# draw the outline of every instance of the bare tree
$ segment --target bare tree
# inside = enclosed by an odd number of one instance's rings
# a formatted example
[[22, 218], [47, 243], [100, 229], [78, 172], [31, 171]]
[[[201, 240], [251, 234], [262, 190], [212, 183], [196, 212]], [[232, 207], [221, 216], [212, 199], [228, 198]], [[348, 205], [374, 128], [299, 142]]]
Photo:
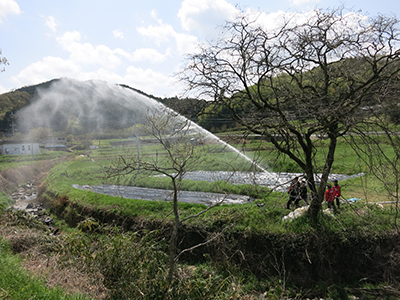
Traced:
[[[386, 101], [377, 105], [367, 106], [362, 109], [369, 110], [369, 114], [373, 114], [374, 118], [369, 118], [352, 129], [344, 138], [348, 141], [359, 157], [367, 167], [370, 173], [382, 184], [383, 190], [387, 195], [390, 200], [389, 203], [394, 204], [395, 211], [394, 220], [396, 227], [398, 228], [397, 221], [399, 213], [400, 187], [400, 132], [397, 126], [393, 125], [392, 111], [398, 112], [400, 103], [397, 97], [400, 85], [398, 83], [399, 79], [395, 76], [392, 80], [396, 83], [389, 91], [383, 92], [386, 96]], [[365, 199], [368, 201], [367, 194]]]
[[169, 243], [169, 266], [168, 283], [172, 282], [176, 264], [180, 255], [210, 242], [219, 236], [223, 231], [213, 237], [205, 242], [187, 249], [179, 250], [177, 245], [179, 229], [182, 223], [188, 220], [199, 216], [214, 207], [222, 203], [224, 199], [216, 202], [197, 214], [181, 218], [178, 207], [179, 195], [183, 178], [186, 173], [193, 170], [206, 158], [207, 152], [207, 146], [198, 144], [202, 139], [202, 135], [196, 129], [189, 120], [167, 108], [162, 108], [149, 113], [144, 129], [150, 138], [145, 141], [161, 147], [159, 151], [157, 150], [151, 154], [141, 155], [138, 150], [138, 154], [120, 155], [118, 159], [112, 161], [113, 165], [106, 171], [109, 176], [124, 176], [128, 175], [139, 176], [150, 176], [154, 174], [163, 175], [169, 178], [172, 184], [172, 203], [173, 207], [172, 212], [174, 216], [173, 223], [173, 227]]
[[[242, 16], [235, 21], [227, 23], [224, 27], [224, 37], [201, 48], [199, 52], [189, 56], [187, 66], [179, 75], [181, 80], [187, 84], [187, 91], [200, 97], [204, 97], [212, 101], [216, 111], [222, 107], [230, 113], [229, 117], [245, 127], [247, 131], [267, 137], [277, 150], [291, 159], [303, 170], [308, 181], [312, 197], [309, 214], [315, 221], [322, 206], [325, 188], [334, 159], [337, 140], [362, 121], [369, 117], [366, 111], [361, 113], [360, 107], [384, 100], [380, 92], [399, 71], [400, 52], [398, 48], [399, 38], [399, 20], [394, 17], [379, 16], [375, 18], [367, 19], [353, 13], [344, 14], [342, 8], [324, 12], [315, 9], [303, 22], [300, 18], [286, 19], [275, 29], [266, 29], [258, 19]], [[316, 145], [321, 137], [329, 141], [324, 150], [324, 163], [314, 161], [318, 149]], [[321, 172], [321, 185], [317, 185], [314, 176]]]
[[[3, 63], [4, 66], [9, 65], [8, 61], [6, 57], [2, 56], [2, 51], [0, 48], [0, 65], [2, 65]], [[1, 69], [0, 68], [0, 72], [4, 72], [5, 70], [5, 68]]]

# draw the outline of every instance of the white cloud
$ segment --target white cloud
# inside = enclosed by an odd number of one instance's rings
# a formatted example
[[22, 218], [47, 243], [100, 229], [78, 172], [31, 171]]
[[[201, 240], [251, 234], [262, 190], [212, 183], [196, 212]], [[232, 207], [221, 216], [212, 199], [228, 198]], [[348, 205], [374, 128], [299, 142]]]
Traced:
[[125, 84], [129, 86], [140, 90], [148, 94], [151, 94], [159, 96], [172, 96], [177, 95], [176, 89], [180, 88], [172, 78], [161, 73], [148, 68], [146, 69], [138, 68], [134, 66], [128, 66], [124, 74], [117, 74], [109, 70], [103, 68], [90, 72], [80, 72], [78, 76], [73, 77], [80, 80], [86, 80], [97, 79], [106, 81], [112, 83], [116, 83]]
[[215, 36], [217, 32], [217, 27], [221, 25], [228, 20], [232, 20], [241, 12], [231, 4], [224, 0], [184, 0], [182, 3], [178, 13], [183, 28], [188, 31], [196, 31], [200, 34], [205, 37]]
[[130, 56], [126, 52], [119, 48], [112, 50], [107, 46], [103, 45], [99, 45], [95, 46], [89, 43], [81, 43], [81, 35], [77, 30], [72, 32], [67, 32], [57, 39], [57, 40], [64, 50], [70, 52], [70, 58], [73, 62], [85, 65], [85, 64], [100, 65], [108, 69], [112, 69], [117, 67], [121, 62], [120, 57], [122, 53], [125, 56]]
[[171, 25], [161, 23], [157, 26], [149, 25], [151, 26], [145, 27], [138, 27], [137, 30], [139, 34], [149, 37], [153, 39], [159, 44], [163, 42], [167, 42], [171, 39], [170, 38], [175, 36], [176, 34], [175, 30], [174, 29]]
[[13, 0], [0, 0], [0, 22], [2, 22], [5, 17], [10, 14], [14, 14], [17, 15], [21, 13], [20, 7], [19, 6], [17, 2]]
[[117, 48], [113, 50], [113, 53], [122, 57], [124, 57], [128, 59], [131, 59], [132, 55], [127, 52], [124, 50], [120, 48]]
[[182, 55], [186, 55], [186, 54], [195, 52], [198, 47], [199, 43], [199, 41], [197, 37], [192, 35], [186, 34], [178, 34], [178, 32], [175, 36], [178, 52]]
[[81, 39], [81, 35], [80, 32], [76, 31], [71, 31], [73, 32], [68, 32], [64, 33], [61, 37], [57, 38], [58, 43], [66, 50], [70, 52], [73, 50], [73, 44], [74, 44], [78, 43]]
[[124, 77], [124, 83], [125, 83], [132, 87], [136, 87], [143, 91], [147, 93], [152, 94], [160, 95], [160, 90], [164, 91], [170, 89], [170, 90], [174, 89], [173, 84], [175, 83], [174, 79], [159, 72], [156, 72], [151, 69], [147, 69], [137, 68], [133, 66], [129, 66], [126, 71], [126, 75]]
[[151, 17], [155, 19], [158, 19], [158, 14], [157, 10], [153, 9], [151, 12]]
[[[253, 25], [259, 25], [270, 31], [279, 30], [284, 23], [288, 24], [291, 26], [295, 26], [303, 24], [311, 24], [317, 20], [317, 15], [320, 11], [317, 9], [312, 9], [305, 12], [297, 13], [299, 12], [290, 12], [278, 11], [273, 13], [267, 14], [263, 12], [257, 16], [257, 20]], [[352, 28], [352, 31], [356, 31], [360, 29], [360, 24], [368, 20], [368, 17], [354, 12], [350, 12], [345, 14], [341, 17], [341, 21], [336, 23], [332, 28], [336, 28], [337, 32], [339, 32], [343, 30], [342, 26], [345, 24], [351, 28]]]
[[175, 30], [172, 26], [168, 24], [164, 24], [161, 20], [157, 20], [159, 24], [156, 26], [150, 25], [147, 27], [138, 27], [137, 29], [138, 33], [142, 35], [150, 38], [154, 40], [159, 47], [163, 43], [167, 43], [171, 41], [171, 39], [175, 41], [178, 52], [182, 55], [193, 51], [196, 47], [198, 43], [198, 39], [196, 36], [183, 33], [179, 33], [175, 31]]
[[113, 33], [114, 37], [122, 39], [124, 39], [124, 33], [119, 30], [114, 30]]
[[12, 82], [18, 86], [28, 85], [33, 84], [37, 84], [50, 79], [61, 77], [74, 77], [79, 74], [81, 70], [79, 66], [69, 60], [63, 60], [62, 58], [54, 57], [49, 56], [38, 62], [30, 64], [30, 65], [21, 71], [18, 75], [11, 78]]
[[280, 10], [275, 12], [268, 14], [264, 12], [249, 11], [245, 12], [250, 15], [252, 19], [256, 19], [255, 25], [259, 25], [267, 30], [272, 31], [276, 29], [281, 28], [282, 25], [290, 20], [301, 23], [307, 19], [309, 13], [301, 13], [287, 12]]
[[56, 32], [56, 29], [57, 25], [54, 17], [52, 16], [50, 16], [46, 18], [46, 20], [45, 25], [54, 32]]
[[[124, 73], [118, 74], [107, 68], [99, 68], [92, 70], [84, 70], [80, 64], [76, 63], [70, 59], [66, 60], [58, 57], [45, 57], [40, 61], [31, 64], [20, 72], [18, 75], [12, 77], [11, 80], [15, 86], [21, 86], [37, 84], [56, 78], [65, 77], [74, 78], [80, 80], [86, 80], [95, 79], [104, 80], [111, 83], [123, 83], [135, 88], [137, 88], [147, 93], [151, 94], [169, 96], [176, 95], [178, 87], [173, 78], [161, 73], [148, 68], [144, 69], [133, 66], [129, 66]], [[0, 93], [4, 92], [0, 85]]]
[[[161, 63], [178, 53], [186, 53], [192, 50], [197, 41], [197, 37], [184, 33], [177, 33], [171, 25], [165, 24], [160, 20], [156, 19], [158, 23], [154, 26], [141, 27], [136, 30], [143, 36], [156, 41], [158, 45], [165, 43], [164, 50], [152, 48], [139, 48], [132, 52], [128, 52], [120, 48], [111, 48], [106, 45], [98, 45], [87, 42], [85, 37], [80, 31], [69, 31], [55, 37], [55, 39], [66, 56], [55, 57], [47, 56], [27, 66], [11, 79], [15, 86], [20, 86], [36, 84], [56, 78], [67, 77], [83, 80], [96, 79], [117, 83], [123, 83], [151, 94], [168, 96], [175, 95], [180, 87], [173, 77], [155, 69], [147, 68], [140, 68], [135, 65], [130, 65], [123, 70], [122, 62], [142, 62]], [[46, 26], [57, 33], [57, 20], [49, 15], [46, 19]], [[118, 30], [114, 30], [113, 35], [118, 38], [123, 38], [124, 34]], [[154, 10], [152, 14], [153, 18], [157, 18], [157, 14]]]
[[171, 52], [170, 48], [167, 49], [165, 54], [159, 53], [156, 49], [146, 48], [140, 48], [142, 49], [138, 49], [133, 53], [132, 60], [135, 61], [150, 61], [154, 63], [164, 62], [167, 58], [167, 57], [171, 56]]

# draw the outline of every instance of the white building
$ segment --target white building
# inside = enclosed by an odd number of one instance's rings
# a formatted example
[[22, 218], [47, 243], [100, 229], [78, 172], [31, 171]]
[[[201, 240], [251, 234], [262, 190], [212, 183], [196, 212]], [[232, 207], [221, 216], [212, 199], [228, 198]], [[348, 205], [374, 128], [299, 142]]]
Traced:
[[3, 155], [10, 155], [29, 154], [39, 154], [40, 152], [39, 145], [38, 143], [34, 143], [24, 142], [25, 143], [5, 144], [0, 145], [0, 154]]
[[47, 137], [47, 138], [40, 141], [42, 144], [47, 145], [64, 145], [66, 142], [66, 137], [57, 136], [53, 136], [51, 137]]

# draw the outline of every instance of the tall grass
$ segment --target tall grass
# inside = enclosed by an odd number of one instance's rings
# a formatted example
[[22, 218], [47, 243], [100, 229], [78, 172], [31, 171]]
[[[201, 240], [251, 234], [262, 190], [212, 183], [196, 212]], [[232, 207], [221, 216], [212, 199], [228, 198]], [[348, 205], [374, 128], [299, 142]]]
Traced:
[[11, 253], [2, 239], [0, 239], [1, 252], [0, 255], [0, 299], [16, 299], [20, 300], [37, 299], [72, 300], [80, 300], [89, 299], [82, 295], [67, 295], [64, 291], [59, 288], [50, 289], [46, 287], [45, 281], [36, 277], [29, 273], [21, 267], [21, 258]]
[[236, 277], [231, 274], [224, 274], [214, 269], [207, 264], [186, 266], [180, 264], [177, 270], [176, 279], [170, 286], [167, 281], [168, 269], [168, 258], [165, 250], [166, 246], [163, 240], [158, 242], [152, 231], [143, 237], [133, 232], [124, 232], [115, 227], [101, 228], [100, 233], [95, 231], [87, 232], [87, 224], [79, 227], [87, 233], [75, 232], [66, 237], [62, 255], [68, 260], [68, 264], [73, 263], [77, 265], [83, 265], [94, 273], [100, 272], [104, 278], [103, 282], [110, 292], [110, 299], [200, 299], [241, 299], [242, 289], [234, 288], [233, 283], [241, 277]]

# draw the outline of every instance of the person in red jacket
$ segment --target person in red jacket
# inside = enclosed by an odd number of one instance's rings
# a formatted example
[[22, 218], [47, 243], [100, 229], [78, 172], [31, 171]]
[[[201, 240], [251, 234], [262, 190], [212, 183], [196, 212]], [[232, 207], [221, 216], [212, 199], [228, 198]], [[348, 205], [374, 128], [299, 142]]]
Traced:
[[337, 208], [340, 208], [340, 201], [339, 197], [341, 196], [341, 188], [338, 184], [338, 180], [334, 180], [334, 183], [333, 188], [335, 191], [335, 196]]
[[334, 203], [335, 199], [335, 195], [336, 193], [334, 188], [329, 184], [327, 185], [327, 189], [325, 193], [325, 198], [328, 204], [328, 208], [332, 208], [335, 209], [335, 205]]

